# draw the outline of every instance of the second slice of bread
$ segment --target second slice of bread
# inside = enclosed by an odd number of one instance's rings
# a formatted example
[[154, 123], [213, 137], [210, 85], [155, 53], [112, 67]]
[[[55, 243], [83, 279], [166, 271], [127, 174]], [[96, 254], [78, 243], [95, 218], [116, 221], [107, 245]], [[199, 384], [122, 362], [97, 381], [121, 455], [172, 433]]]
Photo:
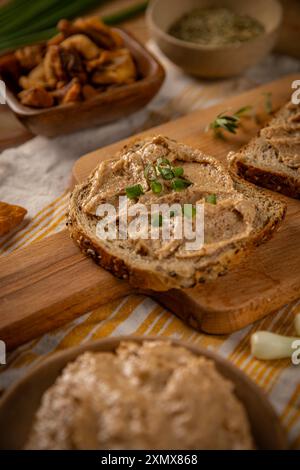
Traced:
[[259, 134], [238, 152], [229, 156], [231, 167], [235, 171], [241, 176], [247, 180], [261, 186], [294, 198], [300, 198], [300, 106], [288, 103], [277, 113], [267, 126], [262, 129]]

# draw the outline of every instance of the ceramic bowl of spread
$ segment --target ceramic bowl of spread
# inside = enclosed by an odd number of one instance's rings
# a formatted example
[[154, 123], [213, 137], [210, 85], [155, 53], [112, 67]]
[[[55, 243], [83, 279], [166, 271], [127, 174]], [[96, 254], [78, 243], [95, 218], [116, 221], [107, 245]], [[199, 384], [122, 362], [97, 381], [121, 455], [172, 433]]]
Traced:
[[[150, 342], [163, 341], [176, 347], [180, 347], [199, 357], [207, 359], [213, 362], [219, 374], [225, 379], [229, 380], [234, 386], [234, 395], [243, 405], [248, 418], [255, 447], [259, 449], [282, 450], [287, 448], [286, 437], [278, 418], [267, 398], [259, 388], [240, 370], [216, 353], [180, 341], [163, 338], [146, 338], [132, 336], [128, 337], [107, 338], [66, 350], [55, 354], [36, 366], [23, 378], [6, 392], [0, 401], [0, 426], [5, 426], [5, 432], [0, 435], [0, 449], [10, 450], [23, 448], [27, 440], [33, 425], [36, 413], [40, 406], [43, 395], [56, 381], [66, 366], [84, 353], [115, 353], [120, 344], [133, 343], [140, 345]], [[163, 378], [158, 368], [157, 378]], [[151, 364], [162, 364], [160, 358], [160, 362], [152, 361]], [[209, 410], [215, 405], [212, 400]], [[87, 384], [92, 382], [86, 380]], [[73, 376], [68, 373], [68, 377]], [[150, 376], [146, 374], [144, 378]], [[42, 425], [41, 429], [45, 429]]]
[[[161, 50], [170, 60], [187, 73], [204, 78], [221, 78], [239, 75], [247, 69], [263, 60], [275, 45], [282, 19], [282, 8], [278, 0], [254, 0], [250, 2], [241, 2], [237, 0], [188, 0], [183, 2], [179, 0], [173, 0], [171, 9], [169, 0], [153, 0], [147, 11], [147, 22], [153, 38]], [[261, 31], [246, 40], [230, 42], [216, 43], [208, 39], [207, 44], [196, 42], [192, 39], [184, 40], [174, 36], [171, 29], [183, 16], [188, 14], [192, 15], [195, 10], [209, 8], [210, 9], [223, 8], [235, 15], [246, 17], [257, 25], [261, 24]]]

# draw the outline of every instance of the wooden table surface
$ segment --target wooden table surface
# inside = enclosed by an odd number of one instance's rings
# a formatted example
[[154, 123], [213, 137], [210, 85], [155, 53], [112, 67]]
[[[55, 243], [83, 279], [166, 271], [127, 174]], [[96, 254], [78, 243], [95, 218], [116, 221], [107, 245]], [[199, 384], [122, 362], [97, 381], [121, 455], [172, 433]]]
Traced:
[[[300, 29], [300, 0], [281, 0], [283, 5], [284, 17], [282, 32], [279, 42], [278, 49], [281, 52], [290, 53], [300, 58], [300, 41], [294, 39], [298, 37]], [[0, 105], [0, 150], [20, 144], [33, 137], [19, 122], [6, 105]], [[123, 23], [122, 26], [128, 30], [138, 38], [141, 42], [145, 43], [149, 37], [144, 17], [142, 14], [137, 18]], [[114, 0], [111, 4], [109, 1], [106, 5], [94, 11], [96, 14], [105, 15], [126, 7], [136, 3], [140, 0]], [[0, 5], [6, 3], [7, 0], [0, 0]]]

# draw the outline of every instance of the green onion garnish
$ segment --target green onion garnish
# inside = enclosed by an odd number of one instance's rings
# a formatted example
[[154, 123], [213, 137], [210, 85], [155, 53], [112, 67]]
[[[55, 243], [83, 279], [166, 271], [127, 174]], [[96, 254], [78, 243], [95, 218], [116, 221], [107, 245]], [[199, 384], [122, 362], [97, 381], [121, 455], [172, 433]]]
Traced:
[[211, 204], [214, 204], [214, 206], [217, 202], [217, 198], [216, 194], [211, 194], [207, 196], [206, 196], [205, 200], [207, 200], [205, 201]]
[[[12, 0], [0, 7], [0, 51], [9, 50], [48, 39], [57, 34], [56, 24], [61, 18], [71, 19], [77, 17], [103, 5], [107, 1], [103, 0], [66, 0], [62, 1], [58, 0]], [[139, 14], [145, 11], [149, 1], [142, 1], [111, 14], [102, 18], [103, 22], [109, 25], [114, 25], [134, 17]]]
[[181, 178], [177, 178], [173, 180], [171, 184], [172, 189], [173, 189], [176, 191], [181, 191], [185, 189], [191, 185], [192, 183], [189, 181], [185, 179]]
[[135, 199], [137, 198], [144, 193], [142, 186], [139, 184], [131, 186], [130, 186], [126, 188], [126, 194], [129, 199]]
[[174, 174], [171, 168], [161, 167], [157, 166], [159, 167], [157, 167], [160, 173], [165, 180], [170, 180], [174, 178]]
[[154, 193], [158, 194], [161, 193], [162, 189], [162, 184], [158, 181], [157, 180], [150, 183], [152, 184], [150, 185], [153, 192]]
[[144, 171], [145, 178], [149, 181], [154, 181], [156, 178], [156, 173], [155, 168], [153, 164], [149, 163], [146, 167]]
[[184, 171], [182, 167], [173, 167], [172, 171], [173, 171], [175, 177], [179, 177], [183, 175]]
[[158, 173], [160, 173], [164, 179], [169, 180], [173, 179], [174, 177], [174, 175], [172, 170], [171, 165], [169, 160], [165, 158], [159, 158], [157, 161], [157, 169]]
[[171, 166], [170, 162], [167, 158], [163, 157], [161, 157], [157, 159], [157, 165], [160, 166], [169, 166], [169, 167]]

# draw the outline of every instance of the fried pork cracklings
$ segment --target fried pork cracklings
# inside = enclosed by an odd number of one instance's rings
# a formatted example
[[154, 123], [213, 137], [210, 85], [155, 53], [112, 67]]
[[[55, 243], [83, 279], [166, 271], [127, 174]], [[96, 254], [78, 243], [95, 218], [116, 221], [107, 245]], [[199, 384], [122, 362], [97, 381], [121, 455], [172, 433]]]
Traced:
[[[71, 236], [78, 244], [84, 253], [93, 257], [96, 262], [120, 278], [128, 279], [131, 284], [140, 288], [162, 291], [172, 288], [186, 288], [214, 278], [223, 273], [233, 264], [237, 262], [248, 249], [268, 239], [285, 215], [285, 205], [278, 199], [235, 176], [233, 178], [220, 162], [200, 151], [162, 136], [143, 139], [125, 147], [117, 157], [102, 162], [85, 183], [77, 185], [71, 196], [68, 217], [68, 225]], [[101, 203], [111, 203], [117, 207], [119, 196], [129, 194], [128, 205], [143, 203], [150, 210], [152, 204], [157, 203], [179, 204], [181, 209], [187, 204], [204, 203], [204, 245], [199, 249], [187, 250], [187, 240], [183, 237], [179, 239], [164, 240], [160, 233], [160, 238], [156, 240], [142, 238], [122, 240], [118, 239], [101, 239], [96, 236], [96, 226], [99, 219], [96, 214], [97, 208]], [[183, 215], [174, 212], [172, 219], [175, 225], [176, 217]]]
[[145, 342], [141, 345], [131, 342], [122, 342], [115, 353], [105, 352], [92, 353], [88, 352], [81, 355], [73, 362], [67, 365], [52, 387], [45, 392], [26, 446], [27, 449], [217, 449], [250, 449], [254, 447], [247, 416], [244, 408], [234, 394], [234, 385], [217, 372], [213, 361], [195, 355], [184, 348], [164, 342]]
[[233, 153], [229, 155], [231, 166], [239, 175], [252, 182], [259, 185], [295, 198], [300, 198], [300, 106], [289, 102], [279, 111], [266, 127], [259, 132], [258, 136], [254, 138], [236, 154]]
[[125, 47], [124, 41], [117, 31], [105, 25], [96, 17], [79, 18], [72, 22], [65, 19], [60, 20], [57, 26], [59, 34], [49, 40], [46, 44], [30, 45], [15, 51], [16, 67], [21, 75], [19, 81], [21, 90], [18, 94], [20, 101], [23, 105], [35, 108], [44, 108], [87, 100], [93, 98], [111, 88], [130, 84], [138, 80], [138, 72], [135, 65], [134, 58], [129, 49]]

